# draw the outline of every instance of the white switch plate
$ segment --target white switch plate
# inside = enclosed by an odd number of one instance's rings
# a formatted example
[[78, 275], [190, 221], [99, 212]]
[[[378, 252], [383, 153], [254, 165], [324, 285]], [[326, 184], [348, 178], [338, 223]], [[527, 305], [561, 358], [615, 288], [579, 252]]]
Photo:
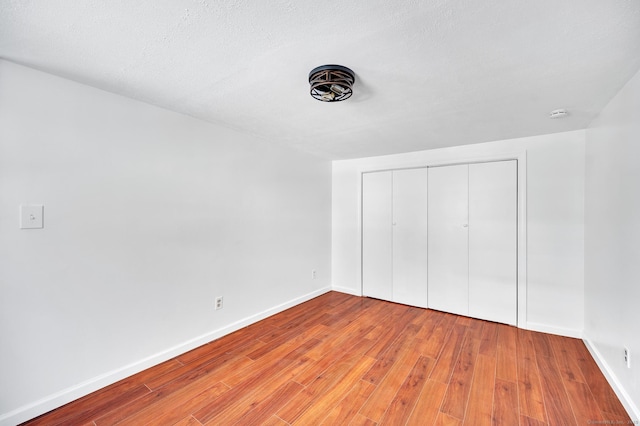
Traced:
[[36, 229], [43, 228], [43, 215], [44, 205], [20, 205], [20, 229]]

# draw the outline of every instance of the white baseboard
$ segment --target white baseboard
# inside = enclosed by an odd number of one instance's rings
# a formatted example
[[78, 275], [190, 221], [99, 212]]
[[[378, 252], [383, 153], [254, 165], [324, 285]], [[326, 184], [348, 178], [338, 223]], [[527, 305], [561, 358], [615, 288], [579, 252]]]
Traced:
[[148, 357], [91, 379], [6, 413], [0, 414], [0, 426], [13, 426], [38, 416], [111, 384], [189, 351], [213, 340], [217, 339], [256, 322], [328, 292], [333, 289], [327, 287], [307, 294], [240, 320], [228, 325], [192, 339]]
[[352, 288], [337, 286], [333, 285], [331, 289], [335, 291], [339, 292], [356, 296], [362, 296], [362, 294], [360, 290], [356, 290]]
[[527, 322], [525, 329], [540, 332], [557, 335], [568, 337], [577, 338], [582, 339], [582, 330], [571, 329], [551, 326], [545, 324], [541, 324], [537, 323]]
[[632, 399], [621, 384], [594, 344], [590, 340], [585, 338], [583, 341], [602, 372], [623, 405], [628, 414], [637, 425], [640, 420], [640, 409], [632, 400]]

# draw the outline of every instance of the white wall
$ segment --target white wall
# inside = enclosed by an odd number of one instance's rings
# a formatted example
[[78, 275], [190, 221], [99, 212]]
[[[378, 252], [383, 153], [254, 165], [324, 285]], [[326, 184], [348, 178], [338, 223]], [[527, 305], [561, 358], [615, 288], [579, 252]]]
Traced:
[[[329, 162], [178, 114], [0, 60], [0, 424], [12, 424], [25, 420], [274, 312], [330, 289], [331, 166]], [[18, 230], [18, 206], [23, 203], [45, 204], [45, 229]], [[213, 299], [224, 295], [224, 309], [214, 312]], [[311, 280], [311, 269], [318, 269], [318, 279]]]
[[[638, 72], [613, 99], [587, 130], [586, 141], [585, 245], [585, 338], [594, 356], [613, 384], [627, 408], [636, 420], [640, 418], [640, 193], [640, 74]], [[631, 350], [632, 369], [625, 367], [623, 356], [624, 345]]]
[[583, 249], [584, 203], [584, 130], [563, 133], [403, 154], [333, 162], [332, 286], [336, 290], [361, 295], [360, 184], [360, 173], [366, 171], [450, 163], [514, 156], [526, 152], [526, 275], [520, 278], [526, 281], [526, 306], [519, 309], [526, 312], [525, 323], [519, 322], [519, 327], [577, 337], [582, 335], [584, 300], [584, 253]]

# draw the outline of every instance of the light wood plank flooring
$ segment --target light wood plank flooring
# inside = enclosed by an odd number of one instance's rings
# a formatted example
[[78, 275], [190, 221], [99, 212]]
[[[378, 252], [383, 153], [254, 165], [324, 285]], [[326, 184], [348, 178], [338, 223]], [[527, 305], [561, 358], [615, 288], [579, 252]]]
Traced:
[[371, 299], [330, 292], [121, 381], [28, 422], [29, 425], [261, 425], [458, 425], [462, 424], [537, 425], [583, 425], [598, 422], [627, 423], [630, 419], [583, 344], [580, 340], [527, 331], [504, 325]]

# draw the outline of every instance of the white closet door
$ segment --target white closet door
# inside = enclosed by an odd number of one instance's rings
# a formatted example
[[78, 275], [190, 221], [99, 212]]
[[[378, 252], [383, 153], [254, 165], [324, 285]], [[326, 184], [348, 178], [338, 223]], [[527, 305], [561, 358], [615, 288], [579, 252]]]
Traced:
[[517, 170], [516, 161], [469, 164], [469, 316], [514, 325], [517, 320], [516, 237], [517, 227]]
[[362, 179], [362, 231], [363, 295], [391, 301], [393, 296], [392, 289], [393, 280], [392, 272], [392, 171], [386, 172], [364, 173]]
[[394, 302], [427, 308], [427, 169], [393, 170], [393, 298]]
[[428, 251], [429, 255], [428, 274], [428, 300], [430, 308], [468, 316], [468, 165], [457, 165], [456, 166], [436, 167], [428, 168]]

